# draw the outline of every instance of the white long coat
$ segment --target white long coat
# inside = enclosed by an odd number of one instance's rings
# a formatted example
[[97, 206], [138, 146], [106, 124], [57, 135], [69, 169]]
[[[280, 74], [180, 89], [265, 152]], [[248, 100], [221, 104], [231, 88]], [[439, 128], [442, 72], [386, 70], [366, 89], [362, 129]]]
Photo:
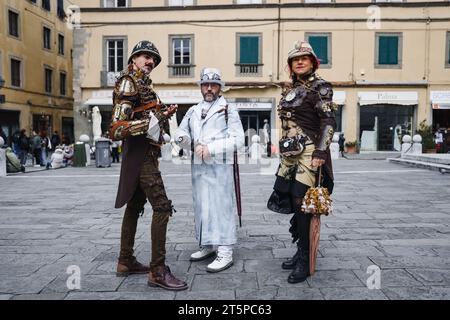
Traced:
[[[228, 107], [228, 126], [225, 119], [225, 107], [228, 102], [221, 96], [212, 104], [204, 101], [191, 107], [186, 114], [176, 132], [176, 141], [183, 136], [188, 138], [188, 144], [193, 140], [194, 144], [206, 144], [212, 156], [210, 160], [203, 161], [194, 154], [194, 158], [192, 162], [192, 179], [196, 237], [200, 245], [230, 245], [236, 243], [236, 212], [233, 170], [233, 154], [235, 149], [239, 150], [244, 144], [244, 134], [238, 111], [233, 107]], [[206, 110], [211, 106], [205, 119], [201, 119], [202, 109]]]

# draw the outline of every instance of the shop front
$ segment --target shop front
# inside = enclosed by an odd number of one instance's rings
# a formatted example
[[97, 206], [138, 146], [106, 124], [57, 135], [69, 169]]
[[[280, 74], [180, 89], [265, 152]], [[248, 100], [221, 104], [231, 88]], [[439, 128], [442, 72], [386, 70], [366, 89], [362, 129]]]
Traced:
[[435, 137], [436, 149], [438, 153], [445, 153], [450, 152], [450, 91], [430, 91], [430, 98], [432, 109], [432, 122], [433, 132]]
[[245, 145], [248, 149], [252, 142], [251, 138], [255, 135], [260, 136], [260, 143], [267, 145], [267, 143], [273, 141], [274, 139], [274, 127], [275, 122], [274, 113], [272, 112], [275, 99], [261, 99], [239, 98], [229, 98], [227, 100], [230, 106], [234, 106], [239, 112], [245, 135]]
[[430, 100], [432, 108], [432, 121], [434, 130], [450, 130], [450, 91], [430, 91]]
[[333, 102], [337, 104], [338, 108], [335, 113], [337, 127], [336, 128], [336, 132], [342, 132], [345, 127], [345, 123], [343, 123], [345, 118], [345, 111], [344, 107], [346, 98], [346, 92], [344, 91], [338, 91], [334, 90], [333, 95]]
[[20, 111], [0, 110], [0, 126], [1, 130], [0, 134], [5, 138], [6, 138], [5, 144], [7, 144], [11, 147], [13, 133], [14, 134], [16, 131], [20, 131]]
[[406, 134], [412, 135], [415, 129], [418, 101], [418, 92], [389, 92], [359, 92], [358, 95], [360, 110], [360, 126], [359, 130], [360, 148], [361, 151], [401, 151], [401, 146], [402, 136]]

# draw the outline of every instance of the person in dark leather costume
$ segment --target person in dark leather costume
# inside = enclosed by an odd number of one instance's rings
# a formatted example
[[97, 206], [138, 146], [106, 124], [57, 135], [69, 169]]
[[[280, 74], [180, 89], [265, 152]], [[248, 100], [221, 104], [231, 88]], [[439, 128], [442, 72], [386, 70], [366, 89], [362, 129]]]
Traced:
[[280, 164], [276, 174], [276, 179], [273, 192], [267, 204], [268, 208], [275, 212], [288, 214], [294, 213], [289, 231], [293, 237], [293, 242], [297, 242], [297, 251], [293, 257], [282, 263], [282, 268], [292, 270], [288, 278], [288, 283], [296, 283], [305, 281], [310, 274], [309, 265], [309, 233], [311, 214], [304, 214], [301, 210], [302, 201], [308, 189], [316, 185], [318, 174], [318, 168], [322, 165], [323, 186], [328, 188], [331, 194], [333, 187], [333, 174], [329, 147], [336, 127], [334, 111], [338, 108], [332, 101], [333, 92], [331, 84], [318, 76], [316, 72], [319, 66], [319, 61], [310, 44], [304, 41], [295, 43], [294, 48], [289, 52], [288, 59], [291, 81], [284, 89], [278, 108], [278, 114], [281, 120], [282, 130], [282, 137], [279, 142], [280, 154]]
[[[170, 290], [184, 290], [189, 287], [185, 282], [176, 278], [165, 263], [166, 248], [165, 250], [167, 225], [173, 209], [171, 202], [167, 197], [159, 168], [158, 158], [163, 140], [163, 133], [169, 133], [168, 119], [176, 111], [177, 105], [162, 106], [151, 85], [150, 73], [161, 61], [161, 57], [156, 47], [149, 41], [140, 41], [134, 48], [128, 61], [128, 67], [119, 74], [113, 93], [114, 112], [110, 128], [110, 137], [114, 140], [123, 140], [123, 158], [115, 207], [119, 208], [127, 204], [122, 224], [120, 252], [117, 268], [117, 276], [125, 276], [132, 273], [148, 273], [148, 285], [161, 287]], [[137, 262], [133, 249], [138, 219], [148, 198], [153, 210], [151, 229], [151, 237], [152, 255], [149, 267]]]

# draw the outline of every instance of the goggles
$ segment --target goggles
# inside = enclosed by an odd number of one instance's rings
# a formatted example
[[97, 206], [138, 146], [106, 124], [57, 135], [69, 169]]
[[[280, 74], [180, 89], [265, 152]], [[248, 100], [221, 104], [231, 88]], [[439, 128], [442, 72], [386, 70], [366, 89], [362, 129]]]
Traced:
[[215, 80], [221, 80], [219, 75], [215, 73], [206, 73], [208, 74], [204, 74], [201, 79], [202, 81]]

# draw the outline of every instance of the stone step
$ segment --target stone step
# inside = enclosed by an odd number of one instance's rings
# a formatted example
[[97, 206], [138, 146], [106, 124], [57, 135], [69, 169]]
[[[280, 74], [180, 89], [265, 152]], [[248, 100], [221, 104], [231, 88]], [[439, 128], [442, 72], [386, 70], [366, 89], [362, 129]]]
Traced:
[[402, 164], [415, 167], [427, 169], [436, 171], [440, 171], [442, 173], [450, 173], [450, 165], [447, 165], [443, 164], [424, 161], [421, 161], [403, 158], [388, 158], [387, 160], [390, 162]]
[[404, 159], [432, 163], [438, 164], [449, 165], [450, 165], [450, 154], [417, 154], [415, 155], [411, 154], [407, 154], [401, 157]]

